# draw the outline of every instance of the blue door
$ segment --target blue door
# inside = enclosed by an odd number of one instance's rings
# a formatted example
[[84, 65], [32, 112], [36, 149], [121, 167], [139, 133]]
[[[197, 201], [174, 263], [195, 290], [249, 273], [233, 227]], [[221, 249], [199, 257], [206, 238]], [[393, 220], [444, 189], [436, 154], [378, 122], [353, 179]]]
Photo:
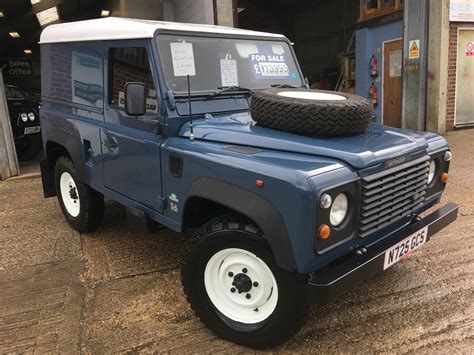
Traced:
[[[157, 132], [161, 118], [159, 106], [156, 75], [150, 61], [150, 49], [147, 41], [135, 40], [131, 41], [109, 42], [104, 47], [104, 55], [108, 69], [105, 78], [106, 82], [107, 100], [105, 104], [105, 119], [101, 131], [102, 151], [105, 187], [124, 198], [159, 212], [162, 210], [161, 201], [162, 193], [161, 178], [160, 146], [162, 138]], [[128, 116], [125, 112], [124, 105], [124, 87], [127, 82], [140, 82], [145, 84], [147, 95], [147, 112], [145, 116], [139, 117]]]

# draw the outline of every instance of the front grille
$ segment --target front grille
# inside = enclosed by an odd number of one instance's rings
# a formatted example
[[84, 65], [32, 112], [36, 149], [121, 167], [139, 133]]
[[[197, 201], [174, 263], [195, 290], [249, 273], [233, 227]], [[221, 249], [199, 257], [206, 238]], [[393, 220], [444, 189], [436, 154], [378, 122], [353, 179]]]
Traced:
[[404, 164], [363, 178], [362, 181], [362, 196], [361, 213], [359, 231], [360, 237], [365, 237], [382, 228], [396, 222], [404, 217], [408, 216], [421, 205], [425, 197], [427, 186], [429, 167], [429, 156], [422, 157]]

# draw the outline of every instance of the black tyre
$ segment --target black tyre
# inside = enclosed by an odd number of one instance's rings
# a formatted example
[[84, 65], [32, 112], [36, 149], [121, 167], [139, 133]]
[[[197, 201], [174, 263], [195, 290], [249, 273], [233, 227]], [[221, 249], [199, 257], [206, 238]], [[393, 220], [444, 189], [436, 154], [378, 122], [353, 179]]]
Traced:
[[182, 282], [187, 298], [197, 315], [205, 325], [222, 338], [251, 347], [263, 347], [276, 345], [282, 343], [294, 334], [302, 323], [307, 308], [304, 299], [302, 275], [290, 273], [278, 267], [268, 246], [257, 227], [245, 219], [238, 216], [229, 215], [217, 218], [206, 224], [188, 244], [182, 263]]
[[343, 136], [359, 134], [366, 130], [371, 120], [373, 112], [373, 107], [370, 101], [358, 96], [345, 93], [315, 90], [274, 88], [257, 92], [252, 96], [251, 107], [252, 119], [260, 126], [282, 131], [311, 137], [322, 136]]
[[58, 199], [63, 214], [70, 225], [79, 232], [87, 232], [96, 229], [99, 225], [103, 217], [104, 207], [104, 200], [103, 195], [92, 189], [88, 186], [80, 182], [77, 176], [73, 163], [68, 157], [62, 156], [57, 159], [55, 166], [55, 186]]
[[16, 143], [16, 148], [18, 159], [21, 161], [28, 161], [32, 160], [37, 157], [42, 148], [41, 134], [33, 134], [31, 135], [26, 135], [20, 139]]

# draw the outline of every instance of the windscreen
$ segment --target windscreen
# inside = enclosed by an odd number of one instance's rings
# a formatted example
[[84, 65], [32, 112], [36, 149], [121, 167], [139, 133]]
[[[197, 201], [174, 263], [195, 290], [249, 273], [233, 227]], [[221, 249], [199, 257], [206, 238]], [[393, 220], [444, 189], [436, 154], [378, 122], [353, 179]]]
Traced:
[[5, 94], [7, 98], [12, 99], [25, 99], [29, 98], [29, 95], [24, 91], [15, 87], [11, 86], [5, 86]]
[[300, 76], [293, 56], [289, 46], [285, 41], [279, 41], [217, 38], [188, 36], [184, 35], [157, 35], [158, 48], [168, 88], [175, 93], [187, 93], [187, 74], [190, 75], [191, 92], [210, 92], [215, 91], [220, 87], [238, 86], [253, 89], [259, 89], [268, 88], [272, 85], [284, 85], [301, 86], [303, 82]]

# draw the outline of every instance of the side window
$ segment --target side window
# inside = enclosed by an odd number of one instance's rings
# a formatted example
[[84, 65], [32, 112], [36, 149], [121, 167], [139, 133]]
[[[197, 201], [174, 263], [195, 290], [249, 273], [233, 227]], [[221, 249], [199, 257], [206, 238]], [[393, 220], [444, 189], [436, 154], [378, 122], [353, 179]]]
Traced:
[[147, 96], [147, 113], [158, 113], [158, 102], [146, 49], [143, 47], [128, 47], [126, 48], [113, 48], [109, 49], [109, 93], [108, 102], [110, 106], [117, 106], [124, 109], [124, 87], [127, 82], [140, 82], [145, 84]]

